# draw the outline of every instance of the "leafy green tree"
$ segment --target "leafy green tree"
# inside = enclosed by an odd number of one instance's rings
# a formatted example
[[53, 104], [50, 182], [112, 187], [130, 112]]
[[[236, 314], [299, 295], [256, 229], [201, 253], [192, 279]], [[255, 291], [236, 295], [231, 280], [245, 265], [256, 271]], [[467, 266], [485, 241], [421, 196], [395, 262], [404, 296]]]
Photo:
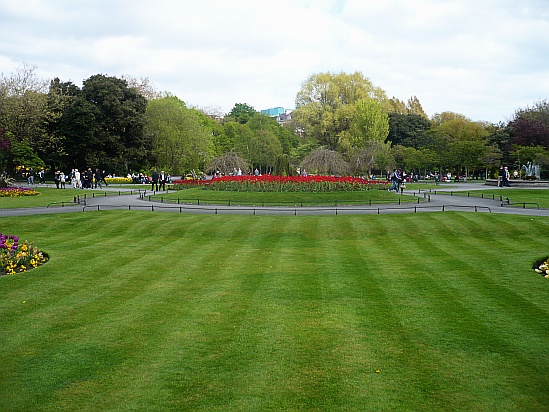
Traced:
[[484, 124], [477, 122], [473, 122], [462, 115], [447, 112], [436, 120], [433, 130], [446, 138], [447, 142], [446, 150], [443, 153], [447, 164], [446, 166], [454, 171], [454, 174], [459, 174], [464, 169], [467, 176], [469, 170], [478, 167], [482, 165], [482, 160], [489, 151], [488, 139], [489, 133]]
[[237, 103], [231, 110], [228, 114], [229, 121], [233, 120], [241, 124], [246, 124], [250, 118], [254, 116], [257, 112], [253, 107], [245, 103]]
[[150, 155], [151, 141], [144, 133], [145, 119], [145, 113], [147, 106], [147, 100], [134, 89], [128, 87], [126, 81], [118, 78], [101, 75], [94, 75], [83, 82], [83, 86], [66, 109], [60, 119], [60, 130], [67, 139], [67, 151], [75, 161], [78, 167], [96, 166], [108, 169], [118, 174], [124, 174], [132, 170], [140, 170], [142, 165], [147, 162]]
[[254, 134], [254, 136], [250, 143], [250, 156], [249, 160], [252, 165], [263, 172], [270, 172], [275, 168], [278, 159], [282, 154], [282, 147], [277, 137], [271, 132], [267, 130], [260, 130]]
[[360, 148], [365, 147], [366, 143], [374, 141], [381, 142], [385, 142], [389, 132], [389, 126], [388, 115], [382, 109], [381, 104], [373, 100], [360, 100], [355, 103], [355, 113], [350, 125], [351, 146], [354, 148]]
[[47, 137], [45, 133], [45, 126], [47, 122], [46, 110], [47, 102], [46, 93], [48, 83], [36, 76], [36, 66], [24, 64], [6, 78], [3, 74], [0, 78], [0, 128], [10, 133], [12, 143], [24, 144], [27, 149], [33, 151], [37, 154], [44, 154], [47, 149]]
[[166, 96], [162, 98], [150, 100], [146, 112], [147, 117], [146, 134], [152, 140], [152, 154], [154, 159], [154, 166], [173, 174], [178, 175], [190, 170], [201, 170], [212, 157], [211, 130], [204, 123], [206, 119], [201, 113], [194, 109], [188, 109], [183, 101], [174, 96]]
[[412, 96], [409, 100], [408, 98], [407, 107], [407, 114], [411, 115], [420, 116], [424, 118], [424, 119], [428, 119], [427, 115], [424, 111], [422, 106], [417, 97], [418, 96]]
[[313, 138], [321, 145], [332, 151], [338, 148], [340, 138], [348, 132], [355, 115], [355, 104], [360, 100], [374, 100], [380, 103], [385, 110], [389, 109], [390, 105], [384, 91], [380, 88], [375, 86], [359, 72], [351, 74], [341, 73], [337, 74], [327, 73], [321, 73], [310, 76], [303, 84], [296, 98], [296, 109], [292, 114], [298, 127], [303, 129], [307, 137]]
[[409, 114], [389, 113], [389, 134], [387, 139], [393, 144], [400, 144], [404, 146], [418, 148], [428, 146], [428, 132], [431, 127], [431, 122], [422, 116], [418, 115]]

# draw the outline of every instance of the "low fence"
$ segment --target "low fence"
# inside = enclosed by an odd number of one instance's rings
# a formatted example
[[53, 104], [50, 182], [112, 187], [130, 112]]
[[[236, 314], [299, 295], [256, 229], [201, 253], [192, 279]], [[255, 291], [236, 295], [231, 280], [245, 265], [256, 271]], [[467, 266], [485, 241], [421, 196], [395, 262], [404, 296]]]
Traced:
[[[281, 201], [273, 202], [264, 202], [244, 203], [239, 201], [227, 200], [220, 200], [210, 199], [206, 200], [198, 198], [187, 199], [183, 198], [172, 199], [156, 195], [149, 195], [142, 193], [139, 199], [171, 204], [196, 205], [209, 205], [238, 206], [267, 207], [271, 206], [292, 207], [306, 207], [310, 206], [319, 207], [328, 207], [326, 206], [338, 207], [355, 204], [371, 206], [374, 204], [402, 204], [415, 203], [420, 204], [422, 200], [419, 196], [413, 201], [401, 201], [402, 197], [398, 197], [398, 201], [389, 200], [385, 201], [379, 200], [372, 202], [372, 198], [365, 202], [364, 200], [348, 201], [343, 200], [335, 201], [329, 203], [325, 202], [304, 201], [296, 202], [285, 202]], [[430, 202], [430, 196], [423, 194], [423, 200]], [[410, 200], [410, 197], [405, 198]]]
[[491, 213], [491, 208], [483, 206], [445, 205], [432, 206], [432, 205], [389, 207], [355, 207], [351, 206], [343, 207], [266, 207], [224, 206], [186, 205], [173, 206], [153, 205], [132, 205], [122, 206], [102, 205], [84, 206], [82, 211], [95, 211], [119, 209], [165, 212], [189, 213], [202, 214], [239, 214], [262, 215], [326, 215], [331, 214], [335, 215], [358, 214], [384, 214], [407, 213], [430, 212], [461, 211], [466, 210], [477, 212], [486, 212]]

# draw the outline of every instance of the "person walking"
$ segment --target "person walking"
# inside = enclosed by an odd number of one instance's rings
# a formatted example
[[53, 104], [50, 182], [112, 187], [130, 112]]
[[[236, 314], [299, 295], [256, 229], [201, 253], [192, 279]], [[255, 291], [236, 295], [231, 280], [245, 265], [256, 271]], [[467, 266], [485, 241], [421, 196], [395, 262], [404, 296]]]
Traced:
[[64, 172], [60, 172], [60, 187], [63, 189], [67, 188], [66, 187], [66, 174], [65, 176]]
[[43, 169], [41, 169], [40, 173], [39, 171], [39, 175], [40, 181], [39, 179], [39, 184], [44, 184], [46, 183], [45, 178], [45, 170]]
[[158, 191], [159, 175], [159, 174], [155, 168], [151, 177], [152, 179], [152, 185], [151, 190], [153, 190], [154, 191], [156, 186], [156, 191]]
[[400, 178], [399, 171], [396, 169], [394, 169], [390, 176], [391, 182], [392, 182], [392, 186], [388, 189], [388, 191], [392, 191], [394, 190], [397, 194], [399, 191], [399, 184]]
[[167, 179], [167, 177], [164, 171], [162, 170], [159, 176], [159, 184], [160, 190], [165, 191], [165, 186]]
[[95, 187], [96, 189], [99, 184], [99, 188], [102, 189], [102, 183], [103, 179], [101, 171], [99, 168], [96, 168], [95, 173]]
[[509, 181], [510, 179], [510, 174], [507, 166], [505, 166], [503, 171], [502, 182], [502, 186], [505, 187], [510, 187]]
[[28, 184], [30, 185], [34, 185], [34, 171], [31, 167], [28, 176]]
[[57, 189], [61, 188], [60, 187], [60, 171], [56, 171], [54, 174], [54, 181]]

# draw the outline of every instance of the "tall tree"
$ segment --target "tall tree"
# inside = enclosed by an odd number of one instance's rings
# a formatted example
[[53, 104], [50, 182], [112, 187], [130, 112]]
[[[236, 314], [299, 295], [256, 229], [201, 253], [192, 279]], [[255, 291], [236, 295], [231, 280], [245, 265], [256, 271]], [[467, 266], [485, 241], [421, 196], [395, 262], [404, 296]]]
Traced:
[[380, 88], [373, 85], [371, 81], [358, 72], [351, 74], [341, 73], [337, 74], [327, 73], [320, 73], [310, 76], [303, 84], [296, 98], [296, 109], [292, 114], [299, 127], [304, 130], [306, 136], [316, 139], [319, 144], [325, 146], [329, 149], [334, 150], [338, 147], [340, 138], [348, 132], [355, 114], [355, 103], [360, 100], [374, 100], [380, 103], [385, 109], [389, 109], [390, 105], [384, 91]]
[[388, 139], [393, 144], [399, 144], [410, 147], [419, 148], [428, 144], [428, 132], [431, 127], [431, 122], [422, 116], [418, 115], [393, 113], [389, 113], [389, 132]]
[[152, 141], [152, 154], [154, 159], [154, 166], [176, 175], [182, 174], [191, 170], [201, 170], [212, 157], [211, 130], [204, 123], [204, 116], [196, 110], [187, 108], [184, 102], [173, 96], [167, 96], [162, 98], [149, 101], [147, 112], [146, 134]]
[[256, 114], [257, 112], [253, 107], [245, 103], [237, 103], [231, 110], [228, 114], [229, 121], [232, 120], [242, 124], [246, 124], [250, 118]]
[[528, 146], [533, 145], [541, 146], [549, 150], [549, 101], [543, 100], [536, 103], [531, 107], [520, 109], [516, 111], [513, 119], [508, 123], [511, 130], [511, 143], [518, 145]]
[[408, 98], [407, 106], [407, 110], [408, 114], [420, 116], [426, 119], [428, 119], [427, 115], [424, 111], [422, 106], [417, 97], [418, 96], [412, 96], [409, 100]]
[[13, 142], [22, 143], [36, 153], [44, 148], [44, 134], [47, 121], [46, 110], [47, 102], [46, 93], [48, 83], [36, 75], [36, 66], [24, 64], [6, 78], [3, 74], [0, 78], [0, 128], [9, 132]]
[[150, 140], [144, 135], [145, 115], [147, 104], [146, 99], [134, 89], [128, 87], [125, 80], [103, 75], [94, 75], [83, 82], [83, 86], [64, 112], [60, 122], [62, 131], [67, 138], [68, 152], [73, 156], [78, 167], [104, 167], [118, 174], [125, 174], [132, 170], [139, 170], [150, 154]]

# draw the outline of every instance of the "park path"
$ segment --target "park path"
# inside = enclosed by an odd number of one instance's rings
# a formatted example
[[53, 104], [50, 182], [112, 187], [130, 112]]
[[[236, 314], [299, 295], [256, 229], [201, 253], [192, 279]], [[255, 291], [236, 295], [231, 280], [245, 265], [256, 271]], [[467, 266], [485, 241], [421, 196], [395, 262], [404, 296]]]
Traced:
[[[549, 209], [539, 209], [531, 207], [519, 207], [507, 205], [498, 199], [475, 197], [474, 190], [491, 189], [495, 188], [477, 184], [462, 183], [458, 185], [445, 187], [436, 190], [415, 192], [409, 191], [393, 196], [413, 196], [422, 200], [418, 203], [414, 203], [365, 205], [309, 207], [265, 206], [189, 205], [166, 203], [158, 201], [149, 201], [147, 195], [166, 193], [162, 192], [141, 191], [116, 187], [103, 188], [107, 192], [114, 192], [107, 196], [83, 197], [87, 192], [83, 189], [79, 204], [69, 203], [47, 207], [8, 209], [0, 209], [0, 217], [83, 212], [107, 210], [134, 210], [202, 214], [237, 214], [260, 215], [328, 215], [359, 214], [392, 214], [455, 211], [510, 214], [548, 217]], [[456, 195], [460, 192], [471, 192], [474, 196]]]

